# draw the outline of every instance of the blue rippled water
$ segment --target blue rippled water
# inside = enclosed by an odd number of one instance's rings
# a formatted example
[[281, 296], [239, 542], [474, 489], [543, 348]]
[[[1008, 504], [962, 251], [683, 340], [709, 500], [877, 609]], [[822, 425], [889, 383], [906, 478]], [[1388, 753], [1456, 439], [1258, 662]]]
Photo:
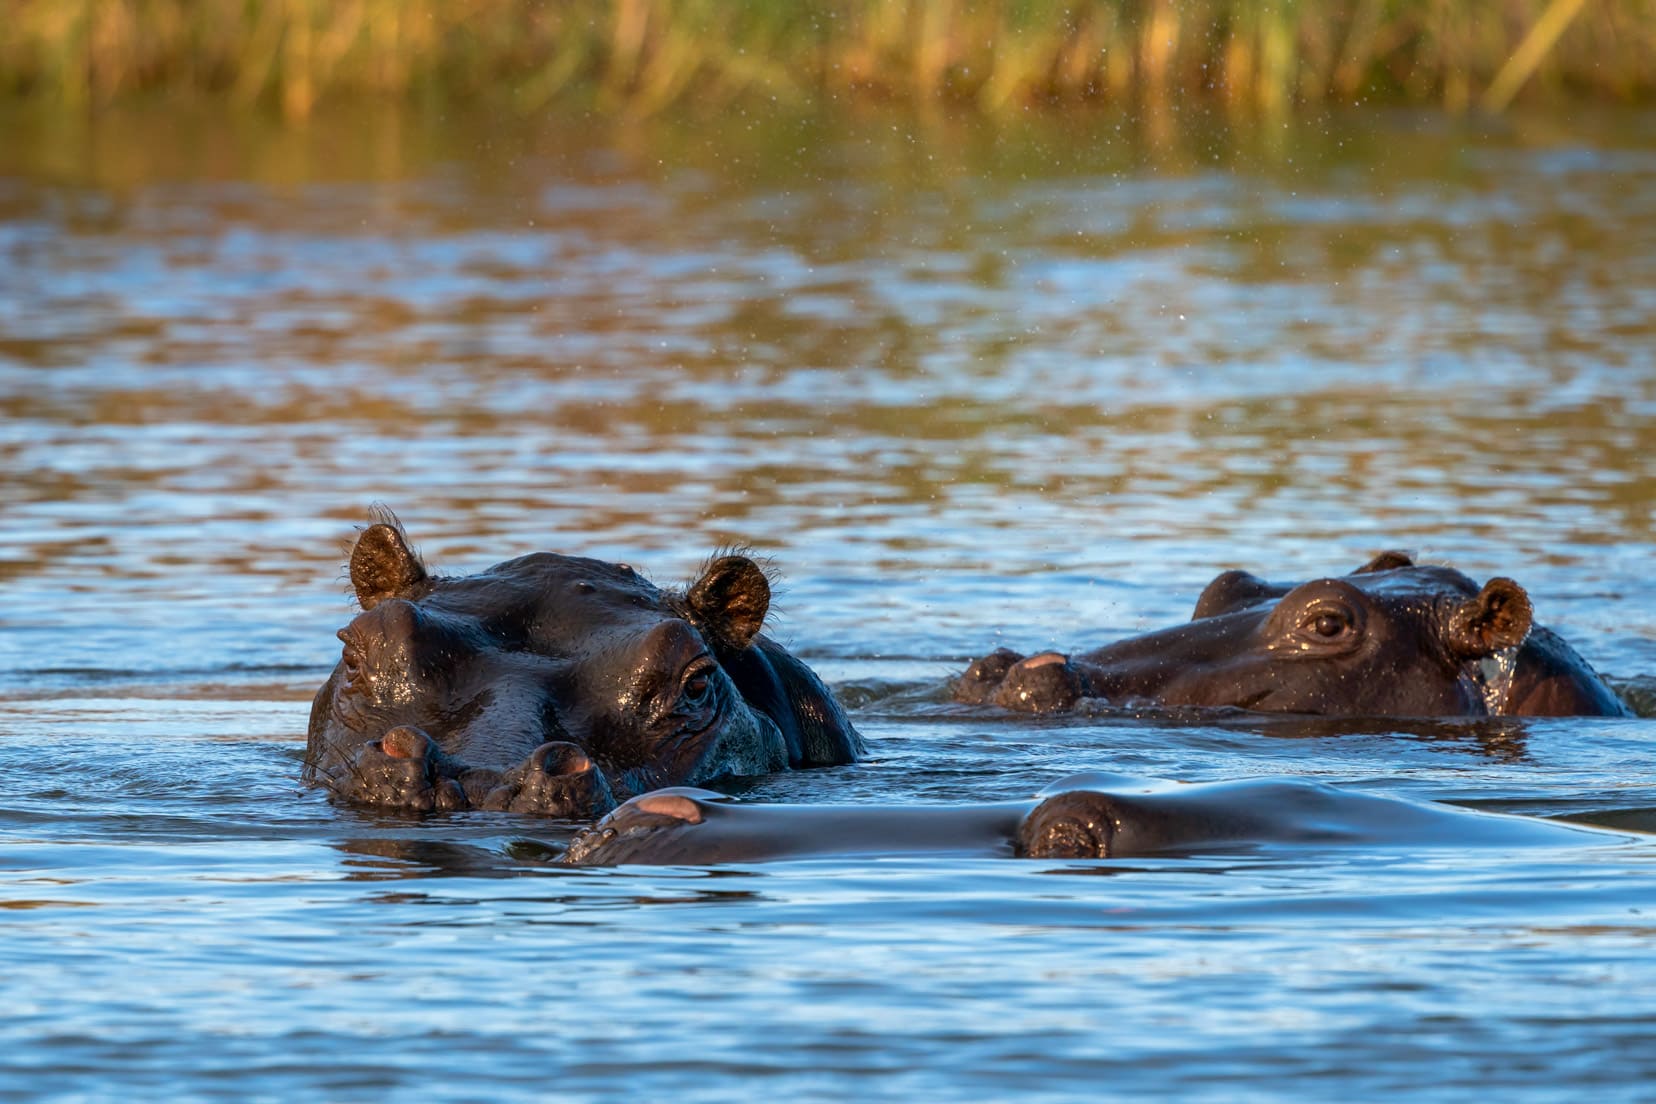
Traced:
[[[1284, 133], [1036, 119], [1016, 128], [870, 118], [562, 129], [344, 118], [266, 135], [210, 118], [132, 113], [75, 121], [9, 118], [0, 158], [0, 1064], [0, 1100], [739, 1099], [1249, 1099], [1646, 1100], [1656, 1071], [1656, 846], [1630, 834], [1575, 848], [1277, 848], [1101, 863], [822, 859], [730, 868], [570, 870], [552, 864], [568, 829], [495, 813], [398, 820], [338, 808], [297, 782], [307, 709], [350, 611], [340, 549], [373, 501], [395, 506], [430, 560], [460, 572], [543, 547], [640, 563], [661, 581], [683, 578], [717, 544], [743, 542], [775, 557], [785, 576], [771, 630], [819, 668], [852, 707], [871, 754], [856, 766], [743, 781], [745, 800], [938, 803], [1023, 797], [1076, 770], [1195, 780], [1282, 775], [1642, 833], [1656, 832], [1656, 602], [1656, 118], [1640, 113], [1456, 127], [1378, 113], [1302, 121]], [[1395, 546], [1482, 576], [1507, 573], [1642, 713], [1632, 720], [1330, 721], [1283, 718], [1019, 717], [947, 704], [946, 677], [991, 647], [1086, 646], [1183, 619], [1211, 575], [1236, 565], [1285, 579], [1340, 572]]]

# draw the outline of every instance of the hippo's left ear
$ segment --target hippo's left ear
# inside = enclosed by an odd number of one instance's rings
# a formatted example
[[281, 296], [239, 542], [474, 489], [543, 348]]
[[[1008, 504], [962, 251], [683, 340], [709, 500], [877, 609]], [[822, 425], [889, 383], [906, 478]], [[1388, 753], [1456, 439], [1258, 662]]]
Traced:
[[1452, 652], [1464, 658], [1481, 658], [1522, 644], [1530, 631], [1533, 615], [1532, 605], [1525, 590], [1511, 579], [1498, 577], [1490, 580], [1476, 596], [1460, 604], [1451, 614], [1447, 628], [1447, 643]]
[[706, 634], [738, 649], [745, 649], [762, 628], [770, 598], [770, 586], [762, 569], [746, 556], [728, 555], [712, 560], [690, 588], [685, 599], [693, 622]]

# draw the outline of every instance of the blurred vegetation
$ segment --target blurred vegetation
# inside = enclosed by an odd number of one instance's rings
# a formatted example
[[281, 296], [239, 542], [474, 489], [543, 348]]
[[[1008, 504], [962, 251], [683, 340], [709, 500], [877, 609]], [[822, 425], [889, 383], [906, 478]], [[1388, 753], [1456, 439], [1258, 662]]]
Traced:
[[1084, 3], [1073, 0], [0, 0], [0, 94], [86, 106], [150, 95], [204, 94], [302, 119], [333, 101], [366, 95], [441, 104], [478, 101], [528, 113], [558, 102], [598, 111], [647, 115], [674, 106], [714, 112], [747, 98], [800, 103], [859, 97], [927, 105], [966, 105], [994, 114], [1033, 105], [1131, 101], [1197, 93], [1243, 112], [1275, 113], [1307, 103], [1399, 100], [1498, 110], [1516, 96], [1636, 99], [1656, 92], [1656, 0], [1124, 0]]

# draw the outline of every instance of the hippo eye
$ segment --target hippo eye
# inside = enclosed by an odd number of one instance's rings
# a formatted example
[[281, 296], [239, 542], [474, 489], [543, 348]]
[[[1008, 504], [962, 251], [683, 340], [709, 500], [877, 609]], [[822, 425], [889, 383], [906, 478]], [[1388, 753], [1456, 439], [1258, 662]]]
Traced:
[[682, 677], [679, 689], [679, 700], [681, 704], [692, 706], [700, 706], [706, 703], [712, 694], [713, 686], [713, 676], [718, 669], [708, 656], [703, 655], [689, 666]]
[[1285, 655], [1297, 655], [1317, 659], [1325, 659], [1354, 650], [1367, 638], [1367, 607], [1365, 597], [1347, 584], [1336, 580], [1320, 580], [1300, 588], [1305, 593], [1286, 596], [1267, 623], [1268, 647]]
[[1333, 640], [1347, 631], [1351, 626], [1351, 618], [1347, 613], [1341, 610], [1327, 608], [1313, 612], [1302, 625], [1313, 635], [1324, 640]]
[[683, 694], [686, 699], [693, 702], [702, 700], [710, 690], [711, 681], [705, 671], [698, 671], [685, 680], [683, 687]]

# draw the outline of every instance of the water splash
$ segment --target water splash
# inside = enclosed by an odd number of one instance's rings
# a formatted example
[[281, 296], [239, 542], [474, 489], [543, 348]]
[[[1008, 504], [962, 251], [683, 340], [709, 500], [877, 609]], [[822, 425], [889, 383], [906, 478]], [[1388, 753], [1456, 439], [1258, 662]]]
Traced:
[[1479, 674], [1478, 683], [1489, 715], [1501, 715], [1507, 712], [1507, 703], [1514, 679], [1519, 648], [1515, 646], [1500, 651], [1479, 661], [1478, 668]]

